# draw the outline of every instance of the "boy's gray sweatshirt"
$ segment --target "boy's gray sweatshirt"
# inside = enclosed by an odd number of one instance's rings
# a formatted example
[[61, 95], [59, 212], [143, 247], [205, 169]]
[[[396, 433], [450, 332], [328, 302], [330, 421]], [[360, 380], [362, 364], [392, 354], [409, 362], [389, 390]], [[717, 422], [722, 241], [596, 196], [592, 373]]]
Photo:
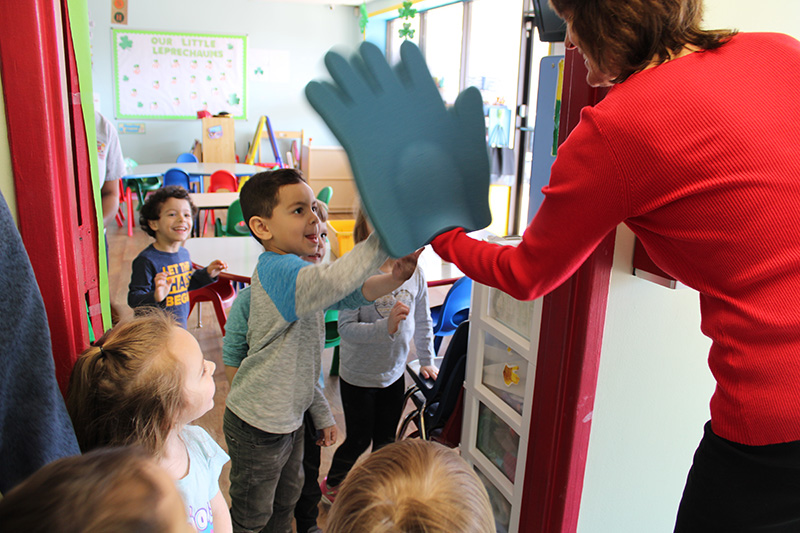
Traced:
[[231, 411], [248, 424], [269, 433], [284, 434], [293, 432], [301, 426], [304, 412], [309, 408], [316, 427], [322, 428], [334, 425], [334, 419], [320, 389], [316, 386], [321, 368], [321, 353], [324, 346], [324, 310], [330, 308], [357, 308], [370, 302], [363, 297], [361, 286], [388, 257], [374, 235], [331, 264], [325, 265], [312, 265], [292, 254], [282, 255], [266, 252], [261, 255], [251, 281], [251, 300], [247, 336], [248, 351], [233, 380], [226, 404]]

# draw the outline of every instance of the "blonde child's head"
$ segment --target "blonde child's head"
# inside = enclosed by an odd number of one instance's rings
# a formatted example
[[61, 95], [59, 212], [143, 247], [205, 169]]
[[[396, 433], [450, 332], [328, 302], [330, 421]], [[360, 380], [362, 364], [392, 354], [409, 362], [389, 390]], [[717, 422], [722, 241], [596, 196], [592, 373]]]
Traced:
[[47, 464], [0, 499], [0, 520], [3, 530], [33, 533], [101, 533], [112, 531], [119, 533], [159, 532], [172, 533], [186, 533], [192, 529], [188, 524], [182, 499], [174, 483], [143, 449], [136, 447], [100, 448], [83, 455], [63, 458]]
[[326, 533], [345, 533], [355, 531], [367, 533], [398, 533], [413, 532], [436, 533], [488, 533], [496, 531], [488, 495], [483, 485], [471, 468], [455, 451], [433, 442], [409, 439], [385, 446], [352, 469], [343, 483], [327, 520]]
[[168, 435], [213, 407], [214, 384], [213, 377], [214, 364], [203, 360], [199, 346], [190, 333], [180, 327], [168, 312], [155, 308], [144, 308], [132, 319], [121, 322], [79, 357], [73, 369], [67, 395], [67, 406], [81, 448], [84, 452], [102, 446], [139, 445], [160, 459]]

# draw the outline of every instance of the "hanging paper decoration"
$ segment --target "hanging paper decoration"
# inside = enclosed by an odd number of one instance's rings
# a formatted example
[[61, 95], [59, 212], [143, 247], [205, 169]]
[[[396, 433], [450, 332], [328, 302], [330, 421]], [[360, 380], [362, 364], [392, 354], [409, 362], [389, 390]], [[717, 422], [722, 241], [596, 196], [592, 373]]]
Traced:
[[[403, 1], [403, 7], [398, 10], [400, 18], [401, 18], [407, 21], [415, 17], [417, 10], [412, 8], [413, 2], [409, 0]], [[413, 39], [415, 30], [411, 28], [411, 22], [405, 22], [399, 32], [399, 37], [406, 39]]]
[[366, 3], [362, 3], [359, 9], [360, 11], [360, 15], [359, 24], [361, 33], [365, 36], [366, 29], [368, 22], [368, 14], [367, 10]]

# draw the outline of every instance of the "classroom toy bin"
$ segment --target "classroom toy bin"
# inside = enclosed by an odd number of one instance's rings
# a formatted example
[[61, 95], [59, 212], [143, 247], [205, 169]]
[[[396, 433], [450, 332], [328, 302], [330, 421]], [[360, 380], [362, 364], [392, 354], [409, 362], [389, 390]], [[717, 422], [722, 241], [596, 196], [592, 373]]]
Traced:
[[328, 232], [328, 239], [330, 243], [331, 252], [338, 257], [340, 257], [352, 249], [354, 245], [353, 232], [355, 224], [355, 219], [341, 219], [337, 220], [327, 220]]

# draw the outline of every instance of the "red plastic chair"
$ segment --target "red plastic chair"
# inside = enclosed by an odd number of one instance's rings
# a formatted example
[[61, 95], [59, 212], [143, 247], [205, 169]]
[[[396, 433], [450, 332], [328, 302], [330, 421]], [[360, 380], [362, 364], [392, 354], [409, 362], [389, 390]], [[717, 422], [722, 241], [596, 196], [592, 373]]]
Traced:
[[119, 227], [124, 226], [123, 221], [126, 220], [126, 215], [124, 210], [123, 212], [123, 205], [126, 201], [126, 197], [122, 179], [119, 180], [118, 195], [118, 208], [117, 212], [115, 216], [116, 221]]
[[[225, 170], [219, 170], [210, 175], [209, 184], [208, 192], [211, 193], [221, 190], [226, 190], [230, 192], [238, 192], [238, 181], [236, 177], [232, 172]], [[214, 210], [206, 210], [203, 227], [202, 235], [205, 235], [209, 216], [209, 211], [213, 221], [215, 219]]]
[[[226, 279], [219, 279], [215, 282], [202, 288], [189, 291], [190, 309], [190, 314], [195, 305], [205, 301], [211, 302], [214, 308], [223, 336], [225, 335], [225, 326], [227, 319], [225, 309], [230, 308], [236, 295], [234, 288], [230, 280]], [[202, 325], [198, 317], [198, 326]]]
[[[130, 186], [125, 186], [124, 180], [120, 179], [119, 182], [119, 207], [115, 217], [118, 224], [121, 228], [123, 225], [123, 221], [127, 220], [127, 233], [130, 238], [133, 234], [133, 226], [134, 222], [133, 217], [132, 194]], [[125, 204], [125, 210], [123, 210], [123, 204]]]

